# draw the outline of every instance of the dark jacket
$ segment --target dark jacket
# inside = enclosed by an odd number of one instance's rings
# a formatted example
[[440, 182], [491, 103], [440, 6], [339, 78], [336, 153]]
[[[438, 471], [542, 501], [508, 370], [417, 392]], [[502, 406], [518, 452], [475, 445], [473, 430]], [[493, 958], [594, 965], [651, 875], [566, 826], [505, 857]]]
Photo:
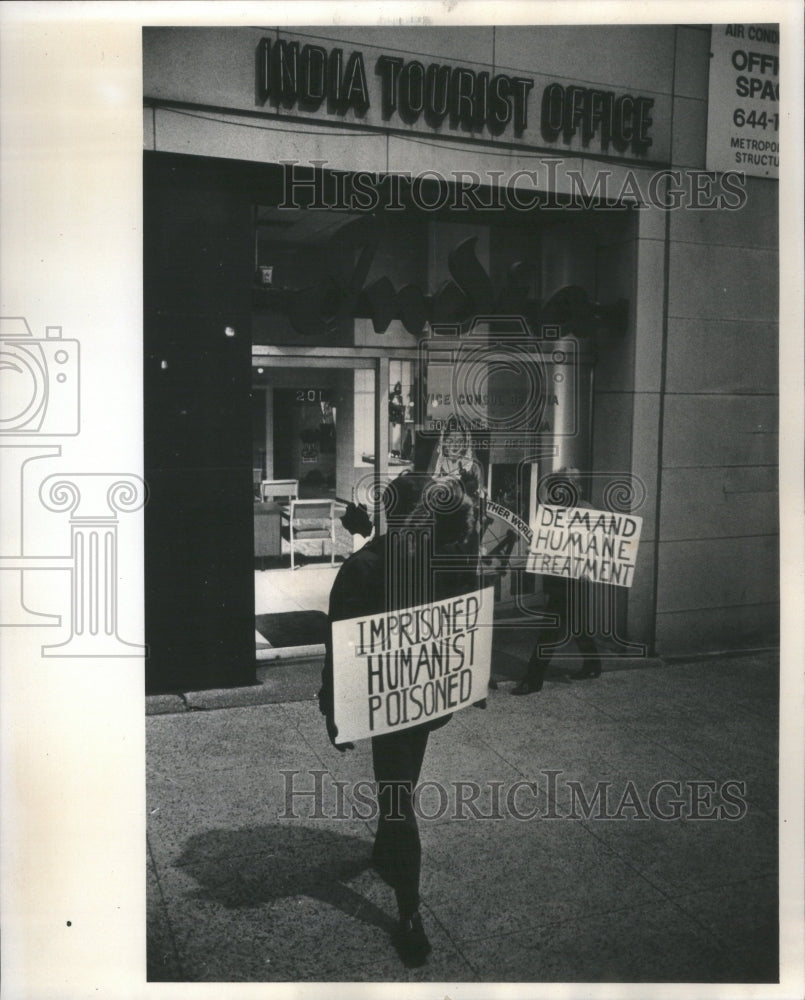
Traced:
[[[385, 609], [385, 536], [377, 536], [365, 544], [360, 550], [349, 557], [339, 570], [330, 593], [328, 616], [331, 622], [382, 613]], [[333, 712], [333, 683], [332, 632], [330, 628], [326, 644], [325, 661], [322, 673], [322, 684], [318, 695], [320, 712], [332, 720]]]

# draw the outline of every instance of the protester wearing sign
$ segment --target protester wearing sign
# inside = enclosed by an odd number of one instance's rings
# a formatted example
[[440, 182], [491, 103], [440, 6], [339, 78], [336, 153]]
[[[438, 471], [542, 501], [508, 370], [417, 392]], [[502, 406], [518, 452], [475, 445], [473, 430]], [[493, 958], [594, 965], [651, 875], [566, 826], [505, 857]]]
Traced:
[[[589, 610], [594, 596], [591, 583], [585, 579], [564, 579], [546, 574], [543, 578], [543, 591], [547, 600], [544, 611], [555, 618], [554, 624], [550, 628], [540, 629], [527, 666], [526, 675], [513, 690], [512, 694], [522, 696], [540, 691], [550, 662], [550, 651], [546, 647], [560, 643], [571, 634], [570, 624], [579, 613], [583, 624], [590, 620]], [[581, 671], [575, 675], [578, 679], [597, 678], [602, 673], [601, 660], [594, 637], [582, 629], [573, 635], [583, 658]], [[592, 509], [591, 505], [581, 499], [581, 476], [579, 470], [574, 468], [562, 468], [552, 484], [553, 490], [563, 492], [568, 502], [566, 506]]]
[[[387, 485], [383, 498], [388, 524], [388, 533], [374, 537], [342, 565], [331, 591], [329, 613], [331, 622], [381, 614], [474, 591], [477, 586], [477, 487], [462, 477], [437, 482], [411, 473], [403, 474]], [[405, 964], [415, 966], [423, 964], [431, 949], [418, 911], [421, 847], [413, 800], [430, 732], [450, 720], [449, 714], [426, 722], [372, 737], [372, 757], [378, 797], [379, 817], [372, 857], [376, 870], [395, 892], [400, 917], [394, 941]], [[352, 747], [351, 743], [339, 743], [334, 713], [332, 637], [327, 645], [319, 702], [331, 742], [340, 752]], [[451, 557], [449, 573], [435, 572], [421, 562], [428, 546], [418, 544], [418, 536], [430, 532], [435, 562], [441, 556]], [[395, 575], [401, 551], [407, 565], [406, 586], [400, 587]]]

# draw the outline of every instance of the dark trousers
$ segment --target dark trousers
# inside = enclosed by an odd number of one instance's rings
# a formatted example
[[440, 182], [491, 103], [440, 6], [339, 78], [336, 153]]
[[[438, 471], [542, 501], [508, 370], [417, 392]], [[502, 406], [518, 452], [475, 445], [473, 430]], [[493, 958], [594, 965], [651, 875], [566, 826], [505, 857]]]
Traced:
[[[566, 586], [548, 591], [545, 612], [557, 617], [557, 623], [549, 628], [539, 628], [537, 641], [533, 649], [527, 668], [527, 680], [534, 685], [539, 684], [545, 675], [555, 648], [566, 643], [572, 635], [584, 660], [585, 667], [600, 667], [600, 655], [595, 641], [592, 635], [582, 629], [578, 634], [571, 634], [571, 628], [575, 620], [586, 621], [586, 612], [578, 610], [584, 606], [589, 608], [590, 594], [589, 584], [583, 581], [569, 581]], [[554, 645], [554, 649], [546, 648]]]
[[418, 726], [410, 729], [372, 737], [372, 752], [375, 778], [378, 784], [379, 819], [373, 852], [373, 860], [386, 881], [395, 889], [399, 911], [402, 917], [408, 917], [418, 909], [421, 860], [421, 847], [413, 801], [414, 792], [419, 778], [429, 734], [429, 727]]

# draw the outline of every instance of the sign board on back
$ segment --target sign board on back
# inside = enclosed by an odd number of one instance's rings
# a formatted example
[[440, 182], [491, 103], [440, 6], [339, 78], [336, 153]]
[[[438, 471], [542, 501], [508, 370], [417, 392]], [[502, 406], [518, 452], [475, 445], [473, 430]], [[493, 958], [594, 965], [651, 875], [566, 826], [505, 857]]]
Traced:
[[741, 171], [750, 176], [778, 178], [779, 164], [779, 26], [762, 24], [729, 24], [712, 26], [706, 159], [706, 169], [716, 171]]
[[529, 572], [628, 587], [632, 585], [642, 523], [642, 517], [580, 507], [569, 508], [550, 505], [539, 505], [527, 566]]
[[341, 743], [408, 728], [462, 709], [486, 696], [490, 672], [494, 588], [487, 589], [405, 609], [336, 622], [332, 626], [334, 713]]

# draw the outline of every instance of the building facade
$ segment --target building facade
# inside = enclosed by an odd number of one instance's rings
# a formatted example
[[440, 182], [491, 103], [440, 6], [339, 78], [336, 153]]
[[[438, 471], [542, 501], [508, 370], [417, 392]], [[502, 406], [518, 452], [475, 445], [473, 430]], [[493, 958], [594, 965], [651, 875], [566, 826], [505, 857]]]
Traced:
[[[528, 525], [549, 475], [569, 466], [581, 470], [586, 501], [642, 517], [639, 557], [630, 586], [613, 588], [613, 639], [628, 648], [665, 656], [757, 647], [776, 642], [779, 621], [777, 472], [778, 194], [774, 177], [706, 170], [714, 108], [708, 98], [712, 40], [725, 26], [657, 26], [412, 28], [155, 28], [143, 30], [145, 261], [145, 468], [151, 496], [146, 511], [146, 621], [152, 690], [253, 682], [254, 674], [253, 492], [262, 480], [293, 479], [309, 492], [373, 504], [373, 484], [408, 468], [434, 470], [451, 427], [464, 433], [490, 499], [512, 523]], [[511, 573], [497, 597], [516, 606], [539, 589], [532, 577]], [[763, 75], [749, 39], [741, 50], [747, 80]]]

